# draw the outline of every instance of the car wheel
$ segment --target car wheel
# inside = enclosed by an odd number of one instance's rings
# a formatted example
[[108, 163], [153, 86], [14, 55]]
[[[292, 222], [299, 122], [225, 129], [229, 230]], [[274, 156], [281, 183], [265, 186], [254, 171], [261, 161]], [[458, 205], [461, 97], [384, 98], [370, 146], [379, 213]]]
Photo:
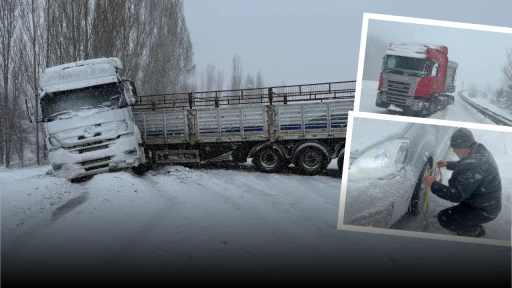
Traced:
[[422, 210], [426, 200], [426, 186], [424, 182], [424, 177], [427, 176], [430, 169], [430, 163], [425, 163], [417, 180], [415, 187], [407, 213], [407, 214], [412, 215], [419, 215]]

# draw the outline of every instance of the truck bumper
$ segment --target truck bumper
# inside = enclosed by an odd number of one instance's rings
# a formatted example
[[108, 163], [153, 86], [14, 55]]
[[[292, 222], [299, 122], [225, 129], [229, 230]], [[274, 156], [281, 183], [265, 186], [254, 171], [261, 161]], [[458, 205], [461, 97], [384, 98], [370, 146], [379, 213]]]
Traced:
[[107, 172], [112, 170], [126, 168], [138, 165], [145, 162], [145, 156], [142, 148], [139, 147], [137, 140], [135, 136], [126, 136], [118, 139], [106, 149], [88, 152], [80, 154], [72, 153], [62, 148], [49, 153], [49, 159], [56, 177], [70, 179]]

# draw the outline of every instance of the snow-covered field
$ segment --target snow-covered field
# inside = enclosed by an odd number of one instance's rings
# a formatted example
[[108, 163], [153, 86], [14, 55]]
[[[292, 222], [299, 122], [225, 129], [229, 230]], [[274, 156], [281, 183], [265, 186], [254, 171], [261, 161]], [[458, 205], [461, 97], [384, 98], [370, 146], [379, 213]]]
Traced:
[[292, 273], [289, 277], [319, 281], [351, 277], [366, 277], [368, 272], [378, 273], [380, 279], [401, 277], [405, 282], [408, 277], [420, 277], [426, 267], [439, 267], [449, 271], [452, 264], [457, 263], [457, 272], [436, 274], [438, 278], [472, 273], [493, 274], [506, 280], [510, 266], [510, 250], [502, 247], [398, 237], [336, 230], [341, 183], [333, 161], [327, 175], [304, 177], [292, 173], [268, 174], [256, 172], [250, 165], [194, 169], [177, 166], [163, 166], [140, 178], [127, 171], [98, 175], [85, 183], [74, 184], [47, 174], [49, 166], [10, 170], [0, 167], [2, 268], [8, 267], [20, 273], [20, 277], [29, 276], [36, 280], [44, 276], [65, 281], [79, 279], [85, 280], [101, 277], [129, 276], [126, 271], [133, 271], [133, 277], [167, 276], [175, 280], [186, 279], [199, 275], [206, 279], [228, 276], [234, 280], [245, 275], [259, 275], [259, 280], [271, 277], [283, 278], [283, 273]]
[[[495, 123], [487, 119], [456, 96], [454, 104], [450, 105], [445, 109], [437, 112], [428, 118], [454, 121], [458, 121], [476, 123], [491, 124], [495, 125]], [[387, 109], [380, 108], [375, 105], [375, 101], [378, 85], [378, 81], [374, 81], [364, 80], [362, 84], [360, 104], [358, 111], [385, 114], [398, 114], [394, 111], [402, 111], [393, 107], [393, 106]]]
[[467, 97], [468, 97], [468, 99], [476, 103], [477, 104], [482, 106], [490, 110], [507, 118], [512, 119], [512, 113], [510, 110], [499, 107], [492, 103], [489, 98], [484, 98], [480, 97], [472, 98], [468, 96], [467, 91], [464, 91], [463, 95]]

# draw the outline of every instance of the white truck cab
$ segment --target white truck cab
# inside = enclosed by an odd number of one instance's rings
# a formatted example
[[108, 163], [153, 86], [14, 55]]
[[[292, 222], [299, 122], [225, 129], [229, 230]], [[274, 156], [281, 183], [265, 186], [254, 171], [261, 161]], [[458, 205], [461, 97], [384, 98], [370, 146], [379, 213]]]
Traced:
[[56, 176], [72, 180], [117, 169], [132, 167], [135, 173], [138, 167], [146, 162], [139, 129], [135, 124], [130, 104], [134, 104], [136, 100], [136, 91], [134, 83], [119, 76], [118, 70], [123, 68], [121, 62], [117, 57], [86, 60], [47, 68], [41, 75], [39, 83], [40, 91], [39, 98], [43, 122], [45, 128], [49, 159]]

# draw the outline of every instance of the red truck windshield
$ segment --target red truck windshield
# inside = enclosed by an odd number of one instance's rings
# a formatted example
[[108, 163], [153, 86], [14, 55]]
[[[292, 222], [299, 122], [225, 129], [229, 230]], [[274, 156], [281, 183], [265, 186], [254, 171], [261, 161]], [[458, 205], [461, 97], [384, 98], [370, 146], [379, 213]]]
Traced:
[[386, 55], [384, 59], [382, 70], [384, 71], [403, 74], [403, 73], [408, 71], [417, 72], [421, 74], [426, 74], [426, 68], [425, 70], [427, 59], [423, 58], [417, 58], [400, 56], [390, 55]]

